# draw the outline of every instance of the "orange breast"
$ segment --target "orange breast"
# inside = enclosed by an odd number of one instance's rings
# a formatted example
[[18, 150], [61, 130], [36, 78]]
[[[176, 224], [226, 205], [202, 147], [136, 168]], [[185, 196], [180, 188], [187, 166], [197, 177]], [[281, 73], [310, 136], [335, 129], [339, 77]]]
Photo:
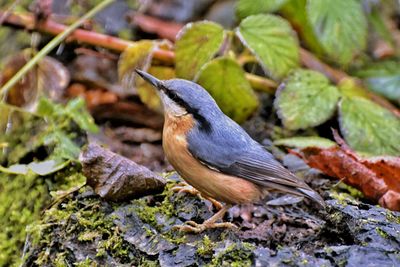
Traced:
[[224, 174], [220, 172], [212, 170], [199, 162], [193, 157], [189, 151], [186, 136], [187, 132], [193, 127], [193, 117], [189, 115], [178, 117], [174, 117], [167, 114], [165, 120], [163, 135], [163, 147], [167, 158], [171, 164], [175, 169], [185, 180], [188, 183], [205, 195], [226, 203], [233, 204], [253, 202], [259, 200], [263, 194], [258, 186], [244, 179]]

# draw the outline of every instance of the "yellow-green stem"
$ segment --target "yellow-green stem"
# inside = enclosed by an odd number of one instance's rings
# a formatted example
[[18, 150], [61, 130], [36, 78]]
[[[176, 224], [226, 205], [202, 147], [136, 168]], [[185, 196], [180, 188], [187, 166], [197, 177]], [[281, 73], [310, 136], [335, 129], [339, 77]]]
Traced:
[[71, 25], [64, 31], [55, 37], [44, 47], [29, 61], [5, 84], [0, 88], [0, 98], [4, 100], [4, 97], [11, 88], [30, 70], [42, 59], [49, 53], [67, 37], [75, 30], [79, 27], [86, 21], [92, 17], [97, 13], [113, 2], [115, 0], [105, 0], [96, 6], [83, 16], [77, 21]]

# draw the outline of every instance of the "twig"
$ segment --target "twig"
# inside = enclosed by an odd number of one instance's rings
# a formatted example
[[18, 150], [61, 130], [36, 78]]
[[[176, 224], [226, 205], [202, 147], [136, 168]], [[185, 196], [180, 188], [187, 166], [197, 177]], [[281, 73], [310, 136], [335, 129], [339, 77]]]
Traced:
[[52, 50], [72, 33], [76, 29], [82, 25], [86, 20], [90, 18], [103, 9], [108, 5], [112, 3], [115, 0], [105, 0], [99, 4], [70, 26], [66, 28], [62, 31], [55, 37], [29, 61], [4, 85], [0, 89], [0, 97], [5, 95], [23, 76], [43, 58]]
[[[128, 47], [135, 44], [135, 42], [118, 38], [103, 34], [81, 29], [77, 29], [69, 35], [66, 41], [71, 42], [75, 41], [78, 42], [101, 47], [119, 52], [123, 52]], [[50, 19], [48, 19], [38, 25], [35, 25], [34, 17], [31, 13], [23, 14], [18, 14], [12, 13], [5, 20], [5, 25], [20, 27], [53, 35], [59, 34], [67, 29], [67, 26], [56, 22]], [[154, 53], [154, 58], [166, 63], [172, 64], [174, 61], [175, 53], [171, 51], [158, 49]], [[0, 15], [3, 14], [0, 10]]]
[[[107, 35], [81, 29], [77, 29], [69, 35], [67, 39], [70, 42], [75, 41], [101, 47], [119, 52], [123, 52], [128, 47], [135, 44], [133, 41], [125, 40]], [[24, 28], [31, 30], [35, 30], [44, 33], [55, 35], [64, 31], [68, 27], [48, 19], [36, 26], [34, 22], [34, 18], [32, 14], [24, 14], [24, 15], [12, 13], [5, 19], [5, 25]], [[274, 87], [270, 86], [276, 83], [271, 80], [259, 76], [251, 75], [246, 75], [250, 83], [255, 86], [255, 89], [272, 93], [274, 92]], [[173, 64], [175, 59], [175, 55], [173, 51], [161, 49], [155, 49], [153, 56], [154, 58], [168, 64]], [[3, 13], [0, 10], [0, 17]]]
[[[123, 52], [129, 46], [134, 44], [134, 41], [125, 40], [107, 35], [81, 29], [77, 29], [70, 34], [66, 41], [75, 41], [96, 46], [100, 46], [114, 51]], [[55, 35], [65, 31], [68, 27], [64, 25], [48, 19], [38, 25], [36, 25], [32, 14], [20, 14], [10, 13], [3, 23], [10, 25]], [[354, 79], [346, 73], [340, 70], [333, 68], [319, 60], [315, 55], [301, 47], [300, 52], [301, 63], [308, 68], [321, 72], [336, 84], [345, 78]], [[246, 72], [246, 77], [254, 89], [270, 93], [274, 93], [277, 87], [277, 83], [269, 79]], [[374, 101], [388, 109], [397, 116], [400, 117], [400, 110], [384, 98], [370, 91], [366, 90], [370, 98]], [[173, 64], [175, 59], [175, 54], [172, 50], [156, 49], [153, 54], [153, 58], [161, 61], [167, 64]], [[136, 22], [141, 22], [141, 28], [150, 25], [142, 21], [151, 20], [152, 27], [154, 30], [154, 23], [162, 23], [158, 25], [169, 25], [167, 22], [144, 15], [140, 13], [140, 18]], [[173, 30], [178, 31], [177, 23], [174, 23]], [[172, 38], [170, 30], [165, 37]], [[5, 13], [0, 11], [0, 17]]]
[[250, 83], [253, 88], [257, 90], [267, 92], [267, 93], [274, 94], [278, 85], [277, 83], [272, 80], [266, 79], [262, 77], [253, 74], [247, 73], [246, 72], [246, 77], [247, 79]]
[[[330, 79], [334, 83], [338, 84], [345, 79], [351, 79], [355, 81], [355, 83], [359, 84], [361, 88], [364, 88], [361, 81], [359, 79], [355, 78], [340, 70], [333, 68], [319, 60], [318, 58], [308, 51], [301, 48], [300, 50], [301, 60], [302, 64], [308, 68], [318, 71], [322, 73]], [[365, 91], [368, 97], [373, 101], [389, 110], [398, 117], [400, 117], [400, 110], [391, 103], [386, 99], [366, 89]]]
[[3, 12], [3, 13], [0, 17], [0, 24], [1, 26], [6, 18], [15, 7], [19, 4], [20, 0], [15, 0], [5, 12]]
[[140, 27], [143, 31], [150, 33], [156, 33], [159, 37], [171, 40], [175, 40], [177, 33], [182, 29], [183, 25], [180, 23], [173, 22], [161, 20], [156, 18], [141, 14], [141, 13], [132, 11], [128, 14], [127, 18], [130, 24]]
[[335, 69], [321, 61], [315, 56], [310, 52], [302, 48], [300, 48], [300, 57], [302, 65], [303, 65], [308, 68], [311, 69], [318, 71], [322, 73], [326, 76], [333, 82], [337, 84], [342, 80], [345, 78], [349, 78], [351, 77], [344, 72], [340, 70]]

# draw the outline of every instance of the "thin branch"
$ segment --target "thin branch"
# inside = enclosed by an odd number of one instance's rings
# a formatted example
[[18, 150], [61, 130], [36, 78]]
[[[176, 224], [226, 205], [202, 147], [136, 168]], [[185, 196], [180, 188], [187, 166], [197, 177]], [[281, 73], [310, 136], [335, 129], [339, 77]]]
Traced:
[[351, 77], [341, 70], [335, 69], [321, 61], [314, 55], [310, 52], [302, 48], [300, 48], [300, 57], [302, 65], [310, 69], [318, 71], [322, 73], [327, 77], [333, 82], [337, 84], [342, 80], [345, 78], [349, 78]]
[[[81, 29], [77, 29], [69, 35], [66, 41], [74, 41], [102, 47], [115, 51], [122, 52], [129, 46], [134, 44], [134, 41], [125, 40], [107, 35]], [[48, 19], [38, 25], [36, 25], [32, 14], [20, 14], [10, 13], [5, 19], [4, 24], [7, 25], [24, 28], [54, 35], [64, 32], [68, 27], [64, 25]], [[302, 48], [300, 48], [300, 56], [302, 65], [308, 68], [321, 72], [333, 82], [337, 84], [342, 80], [346, 78], [355, 79], [342, 71], [331, 67], [320, 60], [310, 52]], [[274, 81], [254, 74], [246, 73], [246, 77], [254, 89], [274, 94], [278, 84]], [[400, 110], [384, 98], [370, 91], [366, 90], [370, 98], [374, 101], [388, 109], [400, 118]], [[175, 60], [175, 54], [172, 50], [156, 49], [154, 52], [153, 58], [161, 61], [167, 64], [173, 64]], [[139, 19], [135, 20], [131, 18], [134, 22], [141, 23], [141, 27], [148, 29], [149, 28], [155, 29], [154, 25], [158, 20], [159, 25], [168, 25], [167, 22], [141, 14]], [[169, 30], [165, 37], [172, 38], [173, 35]], [[174, 31], [179, 30], [175, 22], [173, 26]], [[5, 12], [0, 11], [0, 18]], [[161, 31], [158, 28], [157, 32]]]
[[6, 18], [15, 7], [19, 4], [20, 0], [15, 0], [5, 12], [4, 11], [0, 17], [0, 24], [1, 26]]
[[[351, 76], [341, 70], [335, 69], [321, 61], [315, 56], [307, 50], [301, 48], [300, 51], [301, 61], [304, 66], [311, 69], [318, 71], [322, 73], [330, 79], [334, 83], [338, 84], [345, 79], [351, 79], [353, 80], [363, 88], [362, 82], [358, 79]], [[365, 91], [368, 97], [373, 101], [389, 110], [398, 117], [400, 117], [400, 110], [387, 100], [387, 99], [368, 90]]]
[[[135, 44], [135, 42], [118, 38], [103, 34], [81, 29], [77, 29], [71, 33], [66, 40], [68, 42], [78, 42], [101, 47], [119, 52], [123, 52], [128, 47]], [[55, 35], [62, 33], [68, 28], [68, 26], [58, 23], [50, 19], [48, 19], [36, 25], [35, 20], [33, 15], [29, 13], [23, 14], [10, 13], [6, 18], [4, 22], [4, 25], [23, 28], [34, 31]], [[174, 61], [175, 53], [171, 51], [158, 49], [154, 53], [154, 58], [166, 63], [172, 64]], [[0, 11], [0, 16], [4, 14], [4, 12]]]
[[148, 16], [135, 11], [133, 11], [128, 14], [127, 18], [130, 24], [135, 26], [139, 26], [143, 31], [150, 33], [156, 33], [159, 37], [171, 40], [175, 40], [177, 33], [182, 29], [183, 25], [179, 23], [168, 21], [160, 20], [160, 19]]
[[115, 0], [105, 0], [99, 4], [70, 26], [66, 28], [55, 37], [29, 61], [9, 80], [0, 89], [0, 97], [5, 95], [24, 75], [52, 50], [71, 34], [74, 30], [81, 26], [86, 20], [90, 18], [103, 9], [108, 5], [112, 3]]
[[270, 94], [274, 94], [278, 86], [278, 85], [275, 81], [267, 79], [264, 78], [253, 74], [247, 73], [246, 72], [246, 77], [247, 79], [250, 83], [253, 88], [257, 90], [266, 92]]
[[[122, 52], [128, 47], [136, 43], [135, 42], [114, 37], [107, 35], [81, 29], [77, 29], [69, 35], [66, 41], [70, 42], [74, 41], [102, 47], [108, 49], [120, 52]], [[33, 14], [24, 14], [24, 15], [12, 13], [4, 21], [5, 25], [24, 28], [54, 35], [59, 34], [66, 30], [67, 26], [48, 19], [38, 25], [35, 25]], [[249, 74], [245, 75], [256, 90], [258, 90], [273, 93], [276, 86], [275, 82], [266, 78]], [[154, 58], [168, 64], [173, 64], [175, 59], [175, 55], [173, 51], [161, 49], [155, 49], [153, 56]], [[0, 17], [3, 13], [0, 10]]]

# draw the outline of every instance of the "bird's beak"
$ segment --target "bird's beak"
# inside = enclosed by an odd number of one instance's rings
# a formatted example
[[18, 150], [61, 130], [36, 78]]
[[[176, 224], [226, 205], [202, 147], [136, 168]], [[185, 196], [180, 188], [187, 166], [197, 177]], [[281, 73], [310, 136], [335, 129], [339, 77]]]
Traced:
[[136, 69], [135, 68], [136, 73], [146, 81], [148, 82], [155, 87], [155, 88], [160, 89], [161, 85], [162, 85], [162, 81], [151, 75], [150, 74], [140, 70]]

